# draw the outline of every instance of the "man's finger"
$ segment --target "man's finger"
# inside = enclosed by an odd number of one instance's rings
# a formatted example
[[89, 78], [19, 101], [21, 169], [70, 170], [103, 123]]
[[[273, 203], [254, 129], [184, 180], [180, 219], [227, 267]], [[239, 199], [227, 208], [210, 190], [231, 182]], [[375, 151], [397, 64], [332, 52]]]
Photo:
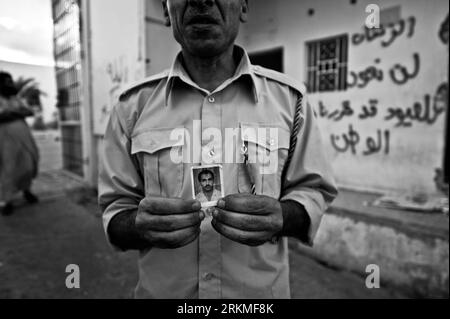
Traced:
[[191, 228], [186, 228], [178, 230], [172, 232], [168, 232], [148, 231], [145, 235], [149, 240], [152, 244], [159, 248], [177, 248], [181, 247], [186, 244], [193, 241], [193, 238], [197, 238], [200, 233], [200, 227], [189, 227]]
[[223, 199], [219, 200], [218, 207], [229, 211], [238, 212], [257, 215], [267, 215], [271, 212], [267, 210], [269, 203], [270, 198], [263, 196], [259, 196], [248, 194], [235, 194], [227, 196]]
[[194, 213], [183, 214], [173, 215], [165, 215], [143, 214], [140, 218], [140, 223], [144, 224], [144, 229], [164, 232], [174, 231], [195, 226], [199, 226], [202, 220], [202, 212], [196, 212]]
[[258, 246], [263, 244], [272, 238], [270, 232], [264, 231], [245, 231], [233, 228], [219, 222], [213, 219], [212, 221], [212, 225], [214, 229], [225, 237], [231, 240], [245, 245], [252, 246]]
[[180, 243], [179, 247], [183, 247], [186, 246], [194, 241], [199, 237], [200, 233], [200, 229], [199, 228], [197, 232], [193, 232], [191, 236], [186, 238], [187, 239]]
[[149, 197], [148, 197], [141, 202], [141, 207], [145, 210], [157, 215], [162, 215], [183, 214], [197, 212], [201, 209], [201, 203], [196, 200], [187, 200], [176, 198]]
[[231, 227], [246, 231], [268, 231], [271, 229], [270, 218], [264, 215], [256, 215], [241, 213], [232, 212], [219, 209], [215, 209], [213, 213], [213, 218], [219, 222], [223, 224], [227, 225]]

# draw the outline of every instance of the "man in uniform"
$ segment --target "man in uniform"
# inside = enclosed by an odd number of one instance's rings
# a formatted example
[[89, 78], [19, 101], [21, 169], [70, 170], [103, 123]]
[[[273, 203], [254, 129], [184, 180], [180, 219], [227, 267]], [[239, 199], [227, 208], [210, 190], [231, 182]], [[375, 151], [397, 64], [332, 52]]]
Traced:
[[[135, 291], [136, 298], [290, 298], [287, 237], [292, 237], [312, 246], [323, 213], [337, 193], [328, 163], [324, 155], [320, 134], [313, 111], [304, 99], [305, 89], [303, 85], [280, 73], [252, 65], [245, 50], [234, 44], [241, 22], [246, 22], [249, 8], [246, 0], [166, 0], [163, 4], [166, 19], [182, 49], [169, 70], [149, 78], [125, 91], [112, 111], [105, 137], [103, 162], [99, 183], [99, 201], [102, 209], [105, 231], [112, 245], [121, 250], [139, 249], [139, 282]], [[192, 193], [190, 176], [191, 166], [223, 164], [225, 196], [212, 211], [212, 218], [206, 218], [198, 201], [190, 199]], [[173, 161], [173, 153], [183, 153], [184, 161]], [[236, 134], [232, 144], [226, 137], [230, 128]], [[181, 129], [185, 138], [174, 139], [173, 132]], [[222, 138], [211, 138], [211, 130], [222, 132]], [[266, 171], [262, 168], [268, 163], [276, 169]], [[231, 150], [235, 160], [230, 161], [228, 154]]]

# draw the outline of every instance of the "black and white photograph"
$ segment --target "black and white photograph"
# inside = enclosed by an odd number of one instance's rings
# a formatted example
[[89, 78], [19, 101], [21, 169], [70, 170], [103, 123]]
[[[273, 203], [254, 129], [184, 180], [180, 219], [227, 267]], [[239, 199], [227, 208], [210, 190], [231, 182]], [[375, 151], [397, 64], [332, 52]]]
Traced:
[[[174, 300], [172, 306], [163, 310], [163, 315], [195, 315], [215, 317], [222, 311], [205, 300], [242, 300], [242, 305], [223, 309], [231, 316], [242, 309], [253, 314], [265, 313], [284, 318], [282, 300], [301, 310], [303, 299], [449, 299], [449, 117], [448, 102], [449, 64], [449, 0], [0, 0], [0, 299], [131, 299]], [[192, 300], [206, 301], [196, 308]]]
[[217, 206], [218, 200], [224, 197], [223, 170], [221, 165], [207, 165], [203, 166], [198, 166], [192, 167], [192, 173], [191, 177], [192, 181], [193, 199], [198, 200], [201, 204], [203, 209], [205, 208]]

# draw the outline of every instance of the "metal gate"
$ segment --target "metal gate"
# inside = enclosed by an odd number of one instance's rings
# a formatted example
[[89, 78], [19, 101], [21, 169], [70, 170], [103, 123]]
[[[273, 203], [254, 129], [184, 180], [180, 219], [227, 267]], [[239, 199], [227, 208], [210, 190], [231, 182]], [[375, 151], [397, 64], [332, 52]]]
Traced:
[[57, 101], [57, 106], [59, 110], [62, 142], [63, 164], [64, 169], [81, 177], [83, 176], [83, 156], [81, 122], [80, 112], [82, 105], [82, 100], [81, 45], [80, 0], [52, 0], [52, 7], [54, 26], [54, 54], [56, 66], [56, 78], [58, 94]]

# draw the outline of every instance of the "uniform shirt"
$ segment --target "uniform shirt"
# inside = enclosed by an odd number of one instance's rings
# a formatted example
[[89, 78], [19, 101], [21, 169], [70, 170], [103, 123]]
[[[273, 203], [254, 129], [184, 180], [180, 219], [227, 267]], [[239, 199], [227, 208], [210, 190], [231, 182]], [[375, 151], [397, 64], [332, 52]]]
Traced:
[[[320, 133], [312, 110], [306, 102], [301, 113], [302, 125], [298, 133], [298, 141], [289, 167], [284, 167], [288, 153], [297, 101], [306, 93], [303, 85], [280, 73], [252, 65], [245, 50], [235, 46], [235, 57], [239, 63], [234, 75], [212, 92], [200, 88], [190, 77], [182, 65], [182, 54], [178, 55], [170, 70], [151, 77], [125, 91], [111, 113], [104, 140], [104, 151], [99, 183], [99, 201], [103, 211], [104, 228], [107, 232], [109, 222], [116, 214], [137, 209], [140, 201], [147, 195], [190, 199], [192, 195], [191, 166], [222, 164], [225, 195], [250, 192], [254, 183], [257, 194], [270, 196], [281, 201], [292, 200], [304, 206], [311, 220], [307, 244], [311, 245], [324, 212], [337, 193], [329, 165], [323, 151]], [[288, 241], [284, 237], [276, 243], [267, 243], [257, 247], [251, 247], [234, 242], [222, 236], [212, 228], [210, 218], [201, 223], [201, 232], [197, 240], [184, 247], [172, 250], [154, 248], [139, 252], [139, 281], [135, 291], [135, 298], [290, 298], [288, 251]], [[269, 174], [261, 170], [262, 166], [251, 160], [247, 164], [243, 163], [245, 153], [270, 156], [275, 162], [275, 170]], [[252, 128], [262, 129], [261, 135], [250, 134]], [[223, 136], [217, 136], [217, 127]]]
[[219, 190], [214, 189], [212, 195], [211, 194], [211, 199], [209, 200], [203, 191], [199, 192], [196, 196], [196, 200], [200, 201], [201, 202], [217, 201], [222, 198], [221, 192], [217, 191]]

